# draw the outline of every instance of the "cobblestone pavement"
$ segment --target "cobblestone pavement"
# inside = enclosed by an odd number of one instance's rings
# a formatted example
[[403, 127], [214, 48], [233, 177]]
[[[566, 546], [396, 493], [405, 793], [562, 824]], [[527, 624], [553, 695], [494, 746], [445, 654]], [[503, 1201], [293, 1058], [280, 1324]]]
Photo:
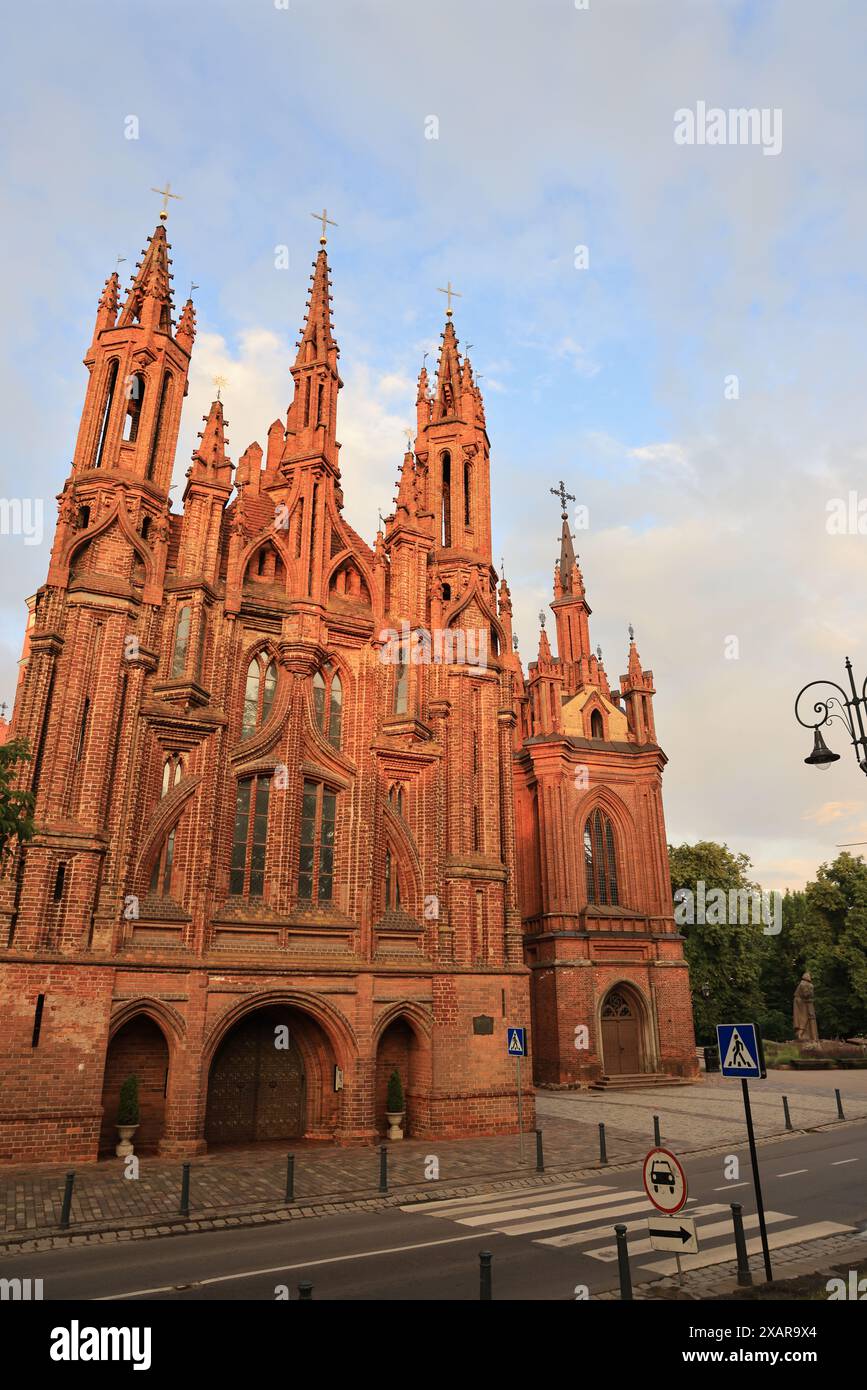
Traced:
[[[712, 1075], [691, 1086], [611, 1093], [537, 1092], [537, 1122], [543, 1130], [545, 1169], [560, 1173], [592, 1168], [598, 1162], [598, 1123], [605, 1123], [608, 1158], [612, 1165], [640, 1160], [653, 1138], [653, 1115], [659, 1114], [662, 1138], [684, 1152], [732, 1142], [732, 1135], [743, 1136], [742, 1092], [737, 1084]], [[191, 1222], [244, 1217], [261, 1220], [284, 1203], [287, 1150], [295, 1152], [295, 1201], [291, 1215], [334, 1210], [335, 1204], [389, 1201], [379, 1196], [379, 1151], [376, 1147], [344, 1148], [297, 1140], [245, 1149], [219, 1150], [191, 1162]], [[136, 1236], [179, 1228], [181, 1163], [142, 1156], [138, 1180], [125, 1179], [122, 1160], [111, 1159], [77, 1169], [69, 1233], [129, 1229]], [[406, 1194], [415, 1188], [425, 1192], [429, 1158], [438, 1159], [438, 1194], [451, 1185], [534, 1177], [536, 1158], [534, 1135], [525, 1136], [523, 1160], [518, 1137], [438, 1141], [407, 1141], [387, 1146], [389, 1192]], [[836, 1120], [834, 1085], [841, 1087], [847, 1119], [867, 1116], [867, 1072], [779, 1073], [750, 1086], [757, 1134], [767, 1136], [783, 1132], [781, 1093], [789, 1094], [793, 1126], [800, 1130]], [[0, 1241], [57, 1236], [66, 1167], [57, 1165], [0, 1169]]]
[[[332, 1203], [375, 1196], [378, 1192], [380, 1155], [377, 1147], [349, 1148], [289, 1140], [278, 1144], [219, 1151], [191, 1161], [191, 1214], [193, 1218], [243, 1210], [270, 1210], [284, 1202], [287, 1150], [295, 1153], [295, 1201], [315, 1201], [321, 1211], [323, 1197]], [[76, 1172], [70, 1229], [109, 1222], [116, 1225], [178, 1217], [181, 1185], [181, 1163], [142, 1156], [137, 1180], [125, 1179], [122, 1160], [110, 1159], [83, 1166]], [[437, 1188], [498, 1177], [536, 1173], [535, 1136], [525, 1135], [523, 1161], [518, 1137], [442, 1141], [408, 1140], [387, 1146], [389, 1191], [423, 1186], [430, 1157], [439, 1163]], [[56, 1232], [60, 1217], [66, 1167], [7, 1168], [0, 1172], [0, 1231], [6, 1234]], [[544, 1156], [546, 1168], [587, 1167], [598, 1160], [598, 1134], [552, 1115], [544, 1120]], [[607, 1136], [609, 1159], [618, 1162], [640, 1157], [645, 1147], [630, 1136], [613, 1130]]]

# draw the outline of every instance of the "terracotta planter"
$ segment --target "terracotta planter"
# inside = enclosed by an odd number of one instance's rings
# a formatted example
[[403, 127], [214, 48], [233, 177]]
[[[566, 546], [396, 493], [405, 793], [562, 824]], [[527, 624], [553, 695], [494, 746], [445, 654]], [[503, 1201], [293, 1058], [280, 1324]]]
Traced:
[[133, 1154], [134, 1150], [133, 1144], [131, 1141], [139, 1125], [118, 1125], [116, 1126], [119, 1136], [119, 1140], [115, 1152], [118, 1157], [125, 1158]]
[[388, 1139], [392, 1141], [402, 1140], [404, 1136], [401, 1127], [405, 1117], [405, 1111], [401, 1112], [386, 1112], [386, 1118], [389, 1126]]

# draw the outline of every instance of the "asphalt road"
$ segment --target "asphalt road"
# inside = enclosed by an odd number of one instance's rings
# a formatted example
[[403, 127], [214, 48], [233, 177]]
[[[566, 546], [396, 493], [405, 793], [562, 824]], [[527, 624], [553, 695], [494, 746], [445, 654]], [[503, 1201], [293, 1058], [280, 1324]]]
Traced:
[[[671, 1258], [649, 1249], [645, 1223], [652, 1210], [641, 1189], [640, 1168], [542, 1188], [377, 1211], [336, 1214], [262, 1227], [12, 1255], [0, 1261], [0, 1276], [42, 1278], [45, 1300], [138, 1299], [203, 1300], [274, 1300], [281, 1285], [296, 1299], [299, 1281], [312, 1281], [315, 1299], [478, 1299], [478, 1251], [492, 1251], [494, 1299], [574, 1299], [576, 1285], [586, 1285], [591, 1296], [617, 1286], [613, 1225], [622, 1219], [629, 1227], [634, 1282], [673, 1271]], [[867, 1122], [759, 1146], [761, 1176], [771, 1242], [783, 1246], [850, 1230], [867, 1232]], [[700, 1254], [685, 1258], [703, 1269], [734, 1257], [729, 1202], [742, 1202], [751, 1252], [759, 1246], [748, 1154], [745, 1145], [731, 1149], [741, 1168], [735, 1179], [727, 1176], [727, 1155], [715, 1154], [688, 1160], [689, 1201], [685, 1211], [698, 1220]], [[758, 1271], [761, 1257], [753, 1253], [752, 1266]]]

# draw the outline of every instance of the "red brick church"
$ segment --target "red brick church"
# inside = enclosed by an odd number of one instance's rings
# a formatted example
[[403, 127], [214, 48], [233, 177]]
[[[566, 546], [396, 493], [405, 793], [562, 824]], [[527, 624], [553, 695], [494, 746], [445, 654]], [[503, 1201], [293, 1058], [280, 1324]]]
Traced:
[[[362, 1143], [384, 1133], [387, 1078], [397, 1068], [404, 1085], [409, 1138], [517, 1131], [516, 1070], [506, 1051], [506, 1026], [527, 1026], [536, 1083], [579, 1084], [622, 1074], [692, 1076], [696, 1069], [687, 972], [672, 912], [650, 677], [633, 646], [617, 692], [590, 648], [586, 597], [566, 518], [553, 596], [559, 656], [553, 659], [545, 631], [526, 681], [512, 639], [510, 590], [492, 566], [489, 445], [482, 397], [448, 311], [435, 380], [419, 374], [416, 440], [401, 462], [394, 508], [370, 547], [345, 520], [336, 425], [340, 378], [324, 237], [316, 260], [287, 413], [232, 464], [220, 395], [211, 405], [175, 512], [169, 494], [196, 325], [190, 298], [175, 316], [164, 214], [123, 298], [116, 273], [105, 282], [85, 363], [90, 376], [73, 461], [62, 491], [49, 571], [30, 608], [11, 734], [30, 743], [20, 782], [36, 791], [36, 838], [6, 859], [0, 894], [0, 1159], [82, 1160], [113, 1151], [120, 1084], [135, 1073], [142, 1093], [137, 1150], [189, 1157], [214, 1145], [305, 1137]], [[532, 1090], [523, 1096], [523, 1126], [534, 1123]]]

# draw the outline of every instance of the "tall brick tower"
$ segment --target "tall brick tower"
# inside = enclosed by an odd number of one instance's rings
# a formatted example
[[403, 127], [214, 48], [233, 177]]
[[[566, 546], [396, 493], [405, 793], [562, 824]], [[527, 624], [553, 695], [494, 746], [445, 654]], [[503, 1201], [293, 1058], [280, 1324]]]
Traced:
[[522, 699], [515, 768], [519, 878], [527, 962], [532, 970], [534, 1076], [538, 1085], [647, 1084], [697, 1075], [690, 992], [682, 940], [674, 923], [660, 782], [666, 758], [655, 739], [652, 672], [643, 670], [631, 631], [626, 675], [620, 677], [620, 690], [611, 691], [599, 651], [590, 650], [590, 609], [569, 526], [565, 490], [561, 482], [562, 526], [560, 557], [555, 568], [553, 610], [556, 623], [558, 656], [553, 658], [544, 624]]
[[[34, 751], [21, 780], [36, 791], [37, 837], [11, 859], [0, 881], [0, 1158], [88, 1159], [113, 1150], [119, 1090], [128, 1074], [139, 1077], [142, 1111], [136, 1149], [185, 1156], [219, 1143], [299, 1137], [369, 1142], [383, 1132], [387, 1079], [396, 1068], [404, 1084], [409, 1136], [514, 1132], [519, 1121], [514, 1069], [506, 1053], [506, 1024], [529, 1025], [529, 974], [522, 956], [511, 759], [522, 684], [511, 638], [510, 597], [491, 566], [489, 450], [482, 400], [448, 314], [434, 391], [420, 374], [416, 446], [402, 458], [394, 510], [370, 548], [344, 519], [337, 436], [338, 363], [324, 235], [294, 363], [289, 411], [232, 463], [222, 399], [211, 402], [176, 513], [168, 500], [196, 320], [189, 300], [175, 323], [163, 216], [120, 309], [116, 274], [106, 282], [86, 363], [90, 374], [73, 465], [62, 491], [48, 577], [34, 599], [11, 730]], [[532, 1094], [524, 1099], [523, 1124], [533, 1123]]]

